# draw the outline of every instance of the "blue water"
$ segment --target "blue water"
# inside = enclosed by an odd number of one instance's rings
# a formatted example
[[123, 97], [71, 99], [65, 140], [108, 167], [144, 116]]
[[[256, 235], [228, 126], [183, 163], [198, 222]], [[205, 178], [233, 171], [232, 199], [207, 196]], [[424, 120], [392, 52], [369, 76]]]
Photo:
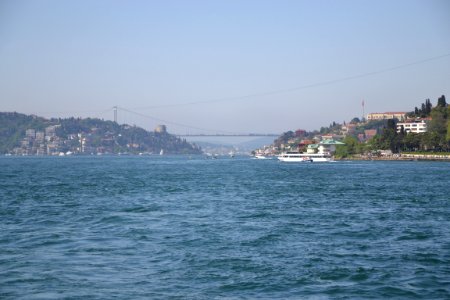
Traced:
[[0, 299], [7, 299], [249, 299], [285, 299], [408, 298], [437, 299], [450, 298], [450, 163], [436, 162], [346, 162], [306, 164], [293, 164], [244, 158], [208, 160], [201, 157], [44, 157], [15, 158], [0, 158]]

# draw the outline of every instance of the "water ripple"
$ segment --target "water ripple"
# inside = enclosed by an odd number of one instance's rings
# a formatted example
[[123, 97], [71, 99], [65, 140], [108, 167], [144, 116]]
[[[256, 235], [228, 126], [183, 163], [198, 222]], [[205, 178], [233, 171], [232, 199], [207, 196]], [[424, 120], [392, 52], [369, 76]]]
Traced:
[[436, 299], [450, 298], [450, 187], [444, 179], [450, 176], [450, 163], [388, 162], [361, 162], [325, 164], [283, 164], [276, 161], [261, 161], [242, 158], [210, 160], [181, 157], [80, 157], [44, 158], [0, 158], [0, 299], [116, 298], [155, 299], [300, 299], [407, 298]]

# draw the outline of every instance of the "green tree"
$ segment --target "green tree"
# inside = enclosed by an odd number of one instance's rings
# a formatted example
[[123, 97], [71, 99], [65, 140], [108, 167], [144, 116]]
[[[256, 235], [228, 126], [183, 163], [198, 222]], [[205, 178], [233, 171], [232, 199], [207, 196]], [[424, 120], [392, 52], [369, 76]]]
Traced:
[[343, 141], [346, 145], [338, 145], [336, 148], [335, 156], [339, 158], [344, 158], [350, 156], [350, 155], [359, 154], [363, 152], [363, 146], [355, 137], [351, 136], [346, 136]]
[[409, 133], [408, 134], [407, 133], [403, 139], [403, 141], [404, 149], [410, 151], [416, 151], [420, 149], [421, 139], [421, 135], [423, 134]]
[[447, 107], [446, 98], [445, 100], [445, 95], [442, 95], [442, 96], [438, 98], [437, 107], [443, 107], [443, 108]]
[[426, 111], [425, 110], [426, 115], [429, 115], [430, 114], [432, 109], [432, 105], [430, 99], [427, 99], [425, 103]]
[[421, 134], [421, 138], [420, 142], [421, 142], [420, 146], [421, 150], [426, 150], [424, 151], [433, 150], [437, 150], [439, 149], [440, 137], [436, 132], [427, 132]]
[[351, 124], [355, 124], [360, 123], [360, 119], [358, 117], [354, 117], [350, 122]]
[[399, 151], [400, 145], [396, 128], [396, 121], [393, 119], [389, 119], [387, 123], [387, 127], [383, 130], [381, 137], [381, 149], [387, 150], [388, 149], [392, 151], [393, 153], [397, 153]]
[[321, 127], [319, 132], [321, 133], [319, 134], [327, 134], [331, 132], [330, 128], [328, 127]]
[[295, 133], [292, 131], [288, 131], [286, 132], [285, 132], [279, 137], [274, 141], [274, 144], [278, 147], [282, 144], [286, 144], [288, 141], [289, 140], [295, 137]]
[[428, 141], [433, 141], [434, 144], [430, 144], [429, 146], [437, 150], [447, 149], [447, 143], [446, 139], [447, 133], [447, 108], [439, 106], [433, 109], [430, 115], [432, 119], [428, 125], [428, 130], [433, 138]]
[[447, 147], [449, 147], [450, 145], [450, 120], [448, 120], [447, 123], [447, 132], [446, 137]]
[[367, 142], [369, 150], [377, 150], [384, 149], [384, 144], [381, 135], [378, 134], [373, 137]]
[[340, 158], [345, 158], [349, 156], [349, 153], [347, 148], [346, 145], [338, 145], [336, 148], [335, 155], [334, 153], [335, 157]]
[[346, 147], [349, 154], [354, 154], [358, 153], [359, 148], [358, 145], [359, 143], [357, 139], [351, 136], [346, 136], [343, 141], [345, 143], [345, 147]]

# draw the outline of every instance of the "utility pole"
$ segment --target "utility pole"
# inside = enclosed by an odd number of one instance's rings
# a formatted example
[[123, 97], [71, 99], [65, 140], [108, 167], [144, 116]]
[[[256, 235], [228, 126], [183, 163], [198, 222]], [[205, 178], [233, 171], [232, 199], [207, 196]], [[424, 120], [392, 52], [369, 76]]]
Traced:
[[113, 107], [114, 111], [114, 122], [117, 123], [117, 106], [115, 106]]

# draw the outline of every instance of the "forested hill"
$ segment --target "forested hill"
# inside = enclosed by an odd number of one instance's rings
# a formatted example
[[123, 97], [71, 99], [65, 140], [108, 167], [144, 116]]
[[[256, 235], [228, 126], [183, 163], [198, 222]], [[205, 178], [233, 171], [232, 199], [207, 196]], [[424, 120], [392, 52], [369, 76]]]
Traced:
[[0, 112], [0, 153], [4, 154], [8, 153], [19, 155], [55, 155], [63, 153], [86, 154], [111, 153], [129, 153], [133, 154], [144, 153], [149, 153], [159, 154], [162, 149], [165, 154], [198, 154], [202, 152], [200, 148], [164, 131], [150, 132], [139, 127], [91, 118], [81, 119], [83, 118], [47, 119], [31, 115], [27, 115], [18, 113]]

